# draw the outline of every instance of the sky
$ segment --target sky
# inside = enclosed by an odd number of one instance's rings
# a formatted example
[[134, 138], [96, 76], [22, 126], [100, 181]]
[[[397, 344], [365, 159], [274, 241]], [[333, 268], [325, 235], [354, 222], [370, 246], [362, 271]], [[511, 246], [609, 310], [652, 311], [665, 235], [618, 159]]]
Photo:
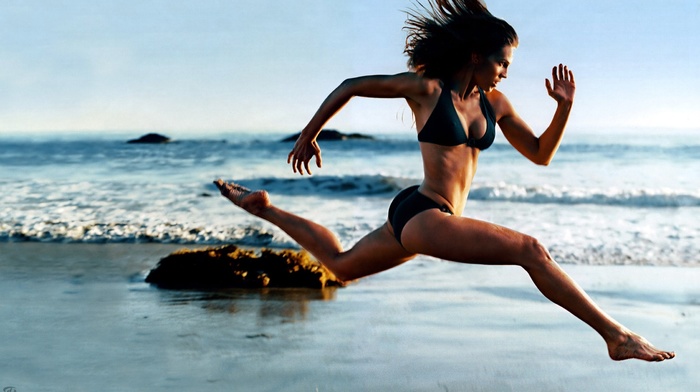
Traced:
[[[406, 71], [404, 11], [412, 7], [412, 0], [298, 0], [286, 2], [275, 0], [101, 0], [3, 0], [0, 4], [0, 133], [87, 131], [153, 131], [167, 133], [225, 131], [262, 132], [294, 132], [303, 128], [328, 93], [346, 78], [369, 74], [392, 74]], [[538, 133], [548, 125], [556, 105], [546, 94], [544, 79], [551, 76], [551, 67], [562, 61], [576, 73], [577, 93], [569, 129], [604, 132], [616, 129], [645, 129], [653, 133], [671, 129], [700, 130], [700, 55], [696, 46], [700, 35], [700, 3], [696, 0], [641, 1], [635, 0], [486, 0], [490, 12], [512, 24], [521, 38], [507, 80], [499, 85], [521, 115]], [[412, 116], [404, 101], [354, 98], [327, 126], [349, 132], [405, 132], [412, 129]]]

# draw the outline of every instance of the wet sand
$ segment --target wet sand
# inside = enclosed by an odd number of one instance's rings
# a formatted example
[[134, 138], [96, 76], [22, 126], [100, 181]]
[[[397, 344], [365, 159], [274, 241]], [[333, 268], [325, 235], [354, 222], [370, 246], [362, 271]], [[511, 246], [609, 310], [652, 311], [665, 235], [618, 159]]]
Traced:
[[663, 363], [615, 362], [609, 360], [602, 340], [590, 328], [540, 296], [524, 272], [512, 267], [465, 266], [422, 258], [391, 271], [367, 278], [342, 289], [310, 290], [235, 290], [211, 292], [158, 290], [143, 282], [144, 275], [162, 257], [182, 246], [145, 244], [72, 244], [0, 243], [0, 341], [2, 345], [0, 388], [12, 386], [18, 391], [121, 391], [126, 390], [171, 391], [559, 391], [689, 391], [700, 390], [700, 284], [700, 268], [563, 266], [605, 310], [659, 347], [676, 351], [677, 358]]

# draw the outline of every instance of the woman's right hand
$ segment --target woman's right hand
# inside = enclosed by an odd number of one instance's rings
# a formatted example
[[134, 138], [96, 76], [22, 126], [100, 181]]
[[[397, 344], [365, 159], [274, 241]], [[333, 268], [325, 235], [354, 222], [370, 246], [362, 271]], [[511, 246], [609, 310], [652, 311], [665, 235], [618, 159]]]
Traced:
[[316, 166], [322, 168], [321, 150], [316, 141], [315, 138], [309, 140], [303, 136], [305, 132], [302, 132], [288, 156], [287, 163], [292, 165], [294, 173], [299, 173], [300, 175], [304, 175], [304, 168], [309, 175], [312, 174], [308, 164], [314, 156], [315, 158]]

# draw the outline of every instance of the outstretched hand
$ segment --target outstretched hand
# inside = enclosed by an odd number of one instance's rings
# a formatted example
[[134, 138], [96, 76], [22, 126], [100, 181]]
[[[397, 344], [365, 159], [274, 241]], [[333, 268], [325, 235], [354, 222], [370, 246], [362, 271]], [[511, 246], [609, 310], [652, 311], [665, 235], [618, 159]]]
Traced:
[[299, 173], [300, 175], [304, 175], [304, 168], [309, 175], [312, 174], [308, 164], [314, 156], [315, 158], [316, 167], [322, 168], [321, 150], [315, 139], [310, 141], [306, 141], [300, 136], [297, 140], [292, 150], [288, 156], [287, 163], [292, 165], [294, 173]]
[[552, 68], [552, 83], [549, 79], [545, 79], [545, 84], [548, 94], [559, 103], [568, 101], [569, 102], [573, 102], [575, 91], [575, 82], [573, 72], [564, 65], [560, 64]]

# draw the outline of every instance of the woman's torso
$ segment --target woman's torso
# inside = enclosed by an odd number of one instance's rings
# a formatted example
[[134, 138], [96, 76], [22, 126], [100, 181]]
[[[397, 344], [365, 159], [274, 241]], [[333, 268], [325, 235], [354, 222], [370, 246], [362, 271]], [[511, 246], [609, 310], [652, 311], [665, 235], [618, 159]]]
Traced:
[[419, 189], [421, 193], [442, 204], [447, 204], [456, 215], [462, 215], [471, 184], [477, 168], [478, 157], [482, 149], [486, 149], [493, 142], [495, 121], [495, 116], [483, 92], [476, 88], [463, 99], [440, 80], [425, 80], [430, 84], [429, 93], [421, 104], [409, 102], [415, 116], [424, 168], [424, 181]]

